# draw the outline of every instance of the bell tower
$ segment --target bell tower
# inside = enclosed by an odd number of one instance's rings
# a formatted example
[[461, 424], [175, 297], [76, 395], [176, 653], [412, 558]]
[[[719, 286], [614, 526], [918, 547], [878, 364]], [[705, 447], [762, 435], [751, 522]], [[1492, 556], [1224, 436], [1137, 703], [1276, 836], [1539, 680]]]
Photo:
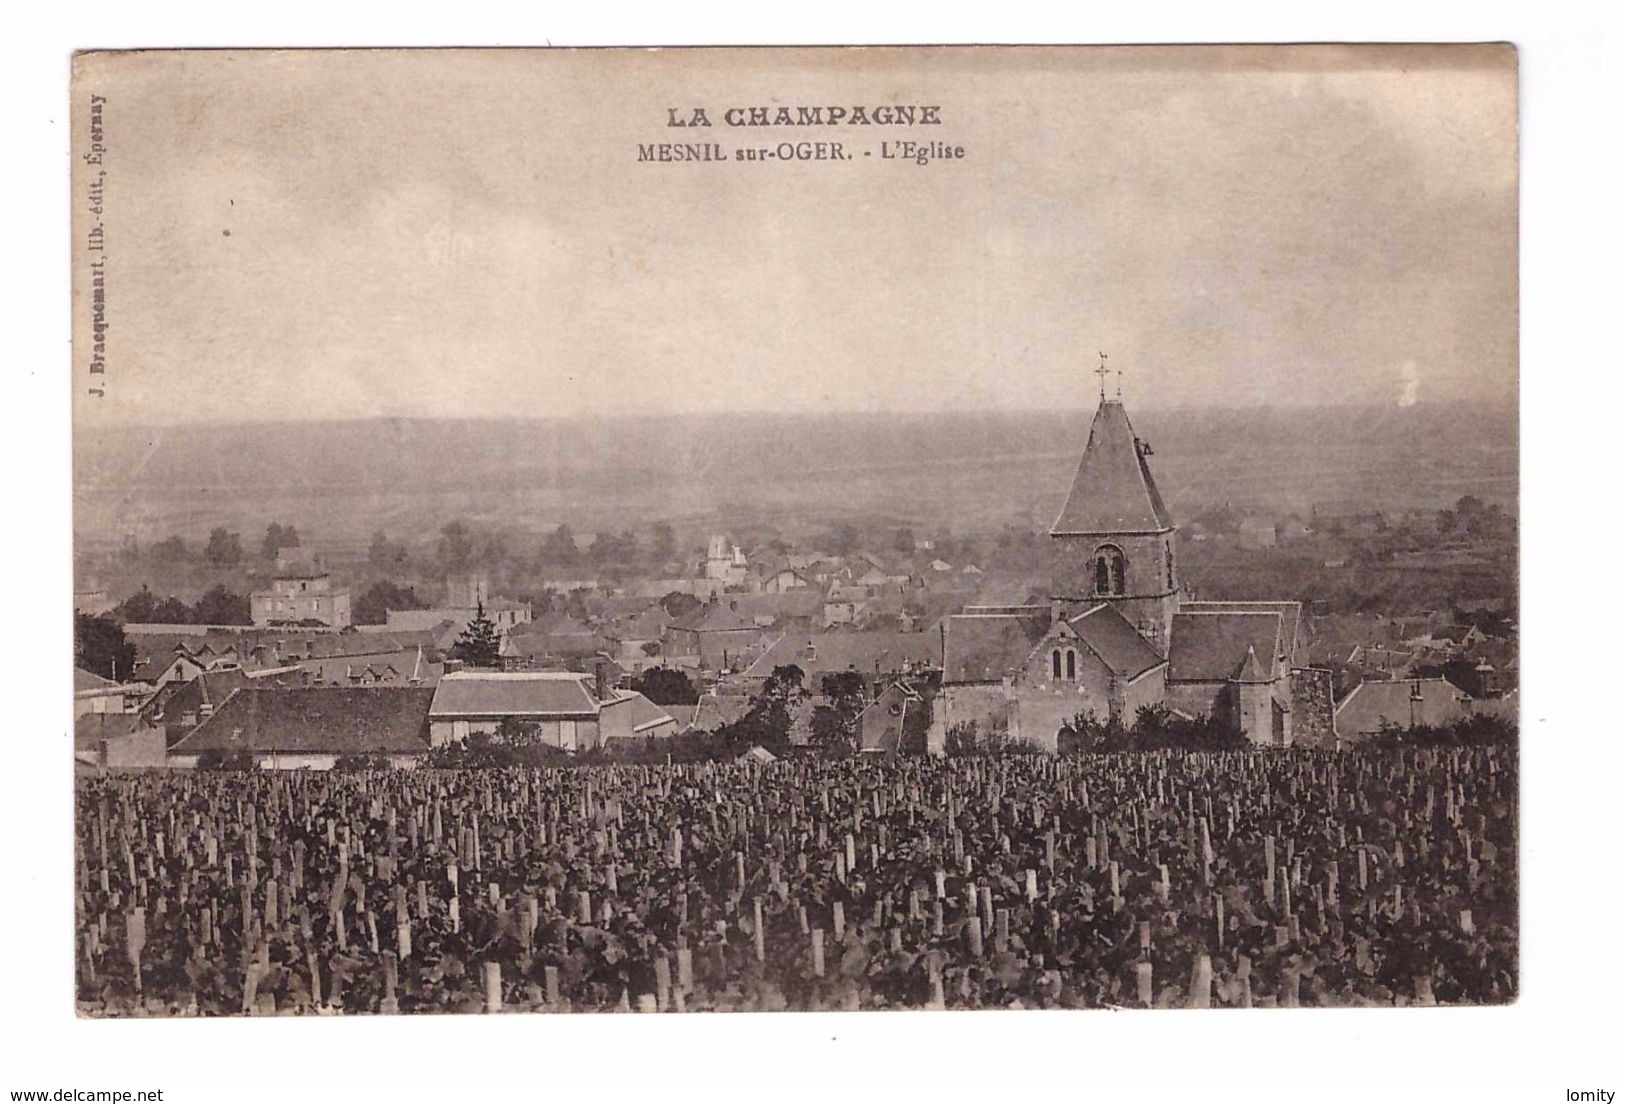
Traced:
[[1163, 654], [1167, 654], [1173, 617], [1178, 607], [1178, 578], [1173, 549], [1174, 526], [1147, 464], [1153, 450], [1136, 435], [1123, 407], [1120, 381], [1115, 399], [1106, 397], [1106, 356], [1101, 353], [1099, 403], [1069, 495], [1049, 534], [1063, 552], [1065, 564], [1055, 598], [1079, 610], [1108, 601]]

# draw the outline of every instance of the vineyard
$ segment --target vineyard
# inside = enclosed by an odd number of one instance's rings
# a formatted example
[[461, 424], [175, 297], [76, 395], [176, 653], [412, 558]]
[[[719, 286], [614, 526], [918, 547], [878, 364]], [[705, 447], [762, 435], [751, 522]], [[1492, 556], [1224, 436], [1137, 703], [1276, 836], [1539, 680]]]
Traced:
[[1517, 997], [1517, 762], [1513, 745], [1328, 752], [1298, 751], [823, 761], [440, 772], [82, 774], [77, 784], [77, 996], [82, 1016], [582, 1011], [790, 1010], [899, 1008], [1317, 1006], [1502, 1003]]

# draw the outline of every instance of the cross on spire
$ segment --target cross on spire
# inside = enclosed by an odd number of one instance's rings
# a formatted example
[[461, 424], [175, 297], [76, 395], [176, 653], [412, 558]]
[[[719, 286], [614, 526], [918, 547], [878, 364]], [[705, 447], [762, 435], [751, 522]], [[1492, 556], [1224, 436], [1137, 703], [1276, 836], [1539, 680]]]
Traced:
[[1101, 363], [1093, 372], [1099, 377], [1100, 399], [1104, 402], [1106, 395], [1106, 379], [1110, 372], [1106, 365], [1107, 356], [1104, 352], [1100, 352], [1099, 355]]

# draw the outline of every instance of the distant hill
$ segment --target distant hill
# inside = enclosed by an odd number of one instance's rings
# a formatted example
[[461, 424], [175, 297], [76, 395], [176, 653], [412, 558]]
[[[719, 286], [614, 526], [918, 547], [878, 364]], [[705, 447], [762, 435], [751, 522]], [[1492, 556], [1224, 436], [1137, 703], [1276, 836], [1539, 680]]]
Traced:
[[[521, 531], [541, 531], [565, 521], [579, 530], [641, 528], [657, 522], [773, 524], [788, 532], [853, 519], [884, 517], [927, 528], [983, 529], [1018, 521], [1047, 526], [1070, 484], [1092, 411], [894, 415], [742, 415], [594, 420], [384, 420], [82, 431], [76, 439], [75, 529], [83, 548], [138, 534], [144, 541], [225, 524], [253, 534], [275, 519], [338, 543], [361, 542], [379, 527], [398, 537], [422, 536], [454, 518]], [[1517, 487], [1517, 411], [1511, 407], [1423, 404], [1411, 407], [1130, 411], [1139, 434], [1152, 444], [1158, 482], [1178, 516], [1230, 501], [1244, 507], [1306, 510], [1314, 501], [1355, 500], [1386, 508], [1440, 505], [1468, 492], [1513, 506]]]

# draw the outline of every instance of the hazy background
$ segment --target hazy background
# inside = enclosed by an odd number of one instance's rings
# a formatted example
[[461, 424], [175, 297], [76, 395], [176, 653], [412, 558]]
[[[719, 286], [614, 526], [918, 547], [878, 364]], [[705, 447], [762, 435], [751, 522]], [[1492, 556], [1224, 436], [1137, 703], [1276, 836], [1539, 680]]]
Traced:
[[[75, 402], [79, 427], [438, 416], [598, 417], [681, 413], [1082, 409], [1093, 404], [1097, 350], [1125, 371], [1132, 408], [1514, 400], [1516, 389], [1516, 81], [1510, 49], [1320, 47], [999, 51], [407, 52], [125, 54], [81, 57], [75, 96], [108, 95], [109, 397]], [[935, 139], [965, 145], [968, 159], [922, 167], [870, 159], [831, 164], [637, 165], [635, 144], [686, 137], [664, 126], [667, 107], [705, 106], [719, 126], [693, 135], [734, 147], [744, 139]], [[943, 127], [746, 130], [719, 125], [729, 105], [940, 103]]]

